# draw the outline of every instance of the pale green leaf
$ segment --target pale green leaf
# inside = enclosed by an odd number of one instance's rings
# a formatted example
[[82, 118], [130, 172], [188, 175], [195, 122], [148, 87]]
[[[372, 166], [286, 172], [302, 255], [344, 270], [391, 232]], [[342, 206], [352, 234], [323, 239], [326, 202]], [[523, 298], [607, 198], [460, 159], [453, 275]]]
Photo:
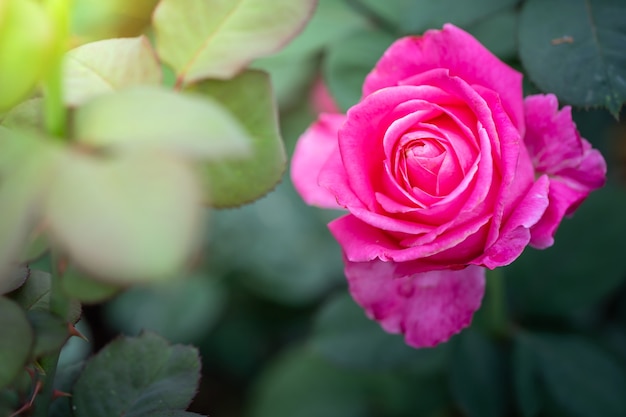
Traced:
[[65, 57], [64, 68], [64, 87], [65, 101], [67, 105], [77, 106], [95, 96], [135, 85], [160, 85], [162, 77], [162, 71], [155, 53], [146, 37], [141, 36], [133, 38], [108, 39], [83, 45], [68, 52]]
[[217, 101], [238, 118], [252, 138], [252, 155], [247, 159], [228, 161], [216, 161], [205, 164], [204, 171], [210, 193], [210, 203], [217, 207], [237, 206], [255, 200], [270, 191], [280, 180], [286, 166], [286, 155], [278, 127], [276, 106], [267, 74], [259, 71], [248, 71], [229, 81], [206, 81], [193, 87], [192, 91], [202, 93]]
[[189, 156], [206, 159], [219, 159], [244, 156], [248, 153], [250, 138], [239, 122], [220, 104], [209, 98], [190, 95], [184, 95], [162, 88], [142, 86], [98, 97], [78, 109], [75, 116], [75, 134], [81, 144], [97, 147], [110, 147], [116, 149], [159, 148]]
[[5, 127], [11, 129], [28, 128], [38, 130], [43, 130], [43, 99], [38, 97], [24, 101], [11, 109], [2, 120], [0, 124]]
[[113, 283], [127, 284], [135, 282], [173, 278], [185, 265], [197, 245], [197, 231], [201, 224], [202, 213], [200, 204], [201, 196], [192, 168], [179, 159], [156, 152], [127, 152], [115, 158], [103, 159], [76, 153], [66, 155], [56, 177], [51, 185], [45, 208], [46, 218], [53, 238], [68, 254], [78, 267], [93, 275]]
[[50, 174], [56, 162], [57, 156], [56, 150], [45, 143], [27, 135], [16, 133], [4, 128], [0, 127], [0, 205], [2, 212], [0, 219], [0, 293], [9, 287], [2, 284], [8, 279], [15, 264], [19, 259], [28, 239], [38, 222], [40, 210], [40, 203], [49, 184]]
[[189, 83], [208, 78], [228, 79], [232, 77], [254, 59], [273, 53], [283, 46], [302, 29], [305, 23], [311, 15], [316, 4], [316, 0], [274, 0], [270, 2], [265, 0], [190, 0], [183, 2], [176, 0], [162, 0], [156, 9], [153, 20], [155, 29], [159, 56], [176, 70], [179, 83]]

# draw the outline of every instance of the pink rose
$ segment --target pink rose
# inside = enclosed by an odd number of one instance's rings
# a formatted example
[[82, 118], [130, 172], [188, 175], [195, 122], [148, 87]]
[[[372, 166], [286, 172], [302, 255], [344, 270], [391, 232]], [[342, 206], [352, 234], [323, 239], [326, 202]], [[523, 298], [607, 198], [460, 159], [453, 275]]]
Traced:
[[432, 346], [445, 341], [469, 324], [484, 295], [485, 267], [492, 269], [513, 262], [529, 244], [540, 249], [552, 245], [553, 236], [564, 215], [571, 214], [592, 190], [604, 185], [606, 166], [602, 156], [580, 137], [567, 106], [560, 111], [554, 95], [536, 95], [522, 99], [521, 74], [500, 61], [469, 34], [449, 23], [441, 30], [430, 30], [422, 36], [401, 38], [388, 49], [364, 82], [362, 99], [345, 114], [324, 114], [302, 135], [294, 153], [291, 172], [294, 185], [307, 203], [329, 208], [346, 208], [349, 213], [331, 222], [329, 228], [343, 249], [349, 288], [355, 300], [390, 333], [404, 333], [407, 343], [415, 347]]

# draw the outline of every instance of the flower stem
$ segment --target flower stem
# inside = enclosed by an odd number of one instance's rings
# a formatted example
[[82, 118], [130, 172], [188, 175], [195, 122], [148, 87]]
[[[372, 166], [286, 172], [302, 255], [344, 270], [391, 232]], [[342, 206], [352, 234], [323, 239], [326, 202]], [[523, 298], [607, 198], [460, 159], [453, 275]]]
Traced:
[[[62, 347], [57, 350], [43, 357], [40, 362], [45, 373], [43, 386], [40, 393], [35, 400], [34, 407], [33, 417], [47, 417], [50, 405], [53, 399], [54, 385], [58, 362]], [[70, 301], [63, 291], [61, 283], [62, 275], [64, 268], [57, 254], [53, 251], [52, 256], [52, 271], [50, 297], [50, 312], [60, 317], [65, 320], [67, 319]]]
[[62, 84], [62, 65], [63, 57], [69, 43], [70, 31], [70, 13], [72, 0], [48, 0], [45, 5], [49, 16], [53, 24], [55, 40], [51, 54], [50, 69], [46, 77], [43, 81], [44, 101], [44, 124], [47, 133], [58, 138], [64, 138], [66, 134], [67, 112], [64, 104]]
[[486, 276], [486, 296], [485, 300], [488, 325], [490, 332], [496, 336], [501, 337], [505, 336], [508, 332], [508, 316], [505, 303], [505, 291], [503, 279], [503, 275], [500, 268], [493, 270], [488, 270]]

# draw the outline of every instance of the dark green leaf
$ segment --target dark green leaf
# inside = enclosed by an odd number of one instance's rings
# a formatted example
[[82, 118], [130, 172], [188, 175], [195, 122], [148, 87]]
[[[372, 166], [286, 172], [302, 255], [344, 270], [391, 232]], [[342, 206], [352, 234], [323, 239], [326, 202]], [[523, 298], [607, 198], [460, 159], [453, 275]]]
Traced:
[[626, 97], [626, 54], [624, 54], [624, 40], [626, 36], [626, 27], [623, 16], [626, 15], [626, 3], [622, 0], [530, 0], [525, 2], [520, 19], [519, 32], [520, 57], [530, 77], [543, 91], [555, 93], [563, 102], [581, 106], [603, 106], [609, 109], [616, 117]]
[[163, 411], [158, 411], [150, 414], [150, 417], [203, 417], [199, 414], [193, 413], [185, 411], [177, 410], [165, 410]]
[[362, 369], [378, 370], [385, 369], [400, 369], [416, 371], [422, 374], [432, 372], [439, 369], [444, 365], [447, 358], [447, 345], [443, 344], [436, 348], [428, 349], [414, 349], [405, 344], [401, 336], [388, 334], [374, 321], [367, 318], [363, 310], [352, 299], [349, 294], [340, 294], [325, 305], [319, 314], [315, 323], [311, 344], [312, 349], [338, 365]]
[[253, 396], [250, 417], [362, 417], [367, 415], [367, 399], [363, 392], [362, 381], [359, 375], [335, 368], [320, 358], [301, 348], [282, 357], [270, 367], [266, 371], [257, 382]]
[[19, 375], [29, 358], [33, 342], [33, 331], [23, 311], [18, 304], [4, 297], [0, 297], [0, 390], [8, 385]]
[[626, 194], [623, 190], [608, 186], [595, 192], [584, 202], [571, 219], [565, 219], [556, 234], [554, 246], [541, 251], [529, 249], [515, 262], [504, 270], [505, 280], [517, 310], [530, 315], [564, 315], [571, 314], [573, 310], [588, 307], [601, 300], [622, 283], [626, 274], [626, 266], [623, 261], [623, 249], [626, 245], [626, 218], [623, 214], [626, 203]]
[[549, 334], [523, 334], [517, 339], [526, 345], [536, 357], [548, 391], [559, 406], [574, 416], [585, 417], [616, 417], [626, 415], [626, 373], [613, 358], [596, 346], [577, 336], [569, 336]]
[[[11, 298], [17, 302], [27, 311], [49, 311], [50, 305], [51, 275], [47, 272], [35, 270], [31, 270], [29, 277], [25, 284], [17, 290], [10, 294]], [[69, 308], [67, 321], [74, 323], [78, 321], [81, 315], [81, 305], [75, 300], [71, 300]]]
[[64, 345], [69, 336], [67, 323], [60, 318], [48, 312], [39, 310], [28, 311], [27, 317], [35, 332], [35, 341], [32, 354], [32, 358], [39, 358], [44, 355], [56, 352]]
[[210, 204], [217, 207], [227, 207], [238, 206], [256, 200], [274, 188], [279, 181], [285, 169], [286, 157], [277, 122], [277, 112], [268, 75], [260, 71], [250, 70], [229, 81], [210, 80], [192, 87], [191, 90], [211, 97], [232, 113], [244, 127], [251, 139], [252, 152], [244, 158], [230, 161], [213, 161], [205, 165], [204, 170], [210, 197]]
[[163, 338], [151, 333], [145, 333], [138, 338], [119, 338], [109, 344], [90, 360], [76, 383], [73, 398], [73, 404], [76, 417], [117, 417], [124, 415], [139, 417], [152, 417], [153, 413], [168, 410], [183, 410], [187, 407], [195, 394], [199, 380], [200, 362], [197, 351], [193, 348], [179, 345], [169, 345]]
[[494, 343], [481, 333], [471, 330], [464, 330], [454, 342], [451, 367], [450, 381], [452, 396], [468, 417], [496, 417], [505, 415], [507, 408], [507, 387], [508, 382], [505, 377], [506, 371], [504, 364], [504, 359], [500, 350]]
[[380, 32], [361, 30], [352, 35], [337, 42], [330, 46], [323, 66], [324, 76], [331, 94], [341, 109], [346, 110], [360, 100], [361, 94], [361, 88], [366, 75], [371, 71], [384, 52], [395, 39], [393, 36]]

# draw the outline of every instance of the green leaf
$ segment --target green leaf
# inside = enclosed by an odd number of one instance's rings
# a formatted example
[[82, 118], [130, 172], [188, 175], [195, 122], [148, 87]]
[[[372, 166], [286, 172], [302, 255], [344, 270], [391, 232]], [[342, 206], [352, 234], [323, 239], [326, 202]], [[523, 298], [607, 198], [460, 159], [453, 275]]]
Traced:
[[[10, 297], [19, 304], [27, 311], [41, 311], [48, 312], [50, 308], [51, 275], [47, 272], [35, 270], [30, 270], [29, 276], [24, 285], [17, 290], [10, 294]], [[81, 305], [75, 300], [70, 302], [67, 321], [75, 324], [79, 319], [81, 315]]]
[[200, 204], [201, 194], [194, 174], [190, 166], [178, 159], [159, 153], [145, 152], [139, 153], [127, 152], [108, 159], [79, 154], [67, 154], [50, 187], [45, 212], [51, 234], [57, 243], [62, 246], [78, 268], [104, 281], [121, 285], [173, 278], [182, 270], [197, 246], [197, 231], [203, 216]]
[[194, 276], [182, 280], [148, 288], [133, 288], [125, 292], [107, 304], [105, 311], [110, 325], [118, 330], [130, 335], [136, 335], [144, 329], [154, 331], [173, 342], [182, 343], [198, 343], [212, 328], [226, 305], [227, 295], [221, 285], [211, 277], [203, 276]]
[[16, 266], [6, 272], [5, 276], [4, 274], [0, 283], [0, 294], [5, 294], [15, 290], [22, 286], [30, 275], [30, 271], [27, 267], [21, 266]]
[[529, 0], [524, 3], [519, 26], [519, 40], [521, 60], [531, 79], [541, 90], [554, 93], [565, 103], [581, 106], [603, 106], [609, 109], [616, 117], [626, 97], [626, 56], [624, 52], [624, 39], [626, 35], [626, 27], [623, 23], [623, 17], [626, 12], [626, 4], [621, 0]]
[[195, 395], [200, 376], [200, 360], [196, 348], [179, 345], [169, 345], [163, 338], [151, 333], [145, 333], [136, 338], [119, 338], [109, 344], [90, 360], [76, 383], [73, 395], [74, 412], [76, 417], [117, 417], [124, 415], [138, 417], [151, 417], [167, 410], [185, 410]]
[[455, 341], [450, 370], [450, 380], [452, 395], [465, 414], [470, 417], [494, 417], [506, 415], [507, 407], [507, 387], [506, 372], [502, 355], [499, 349], [493, 342], [477, 331], [464, 330]]
[[577, 210], [572, 219], [564, 219], [555, 237], [555, 246], [544, 250], [527, 249], [523, 255], [511, 265], [504, 269], [505, 281], [516, 310], [527, 315], [554, 316], [566, 316], [577, 310], [589, 307], [606, 297], [624, 281], [626, 269], [623, 259], [626, 237], [623, 232], [626, 228], [626, 219], [623, 215], [623, 207], [626, 207], [626, 193], [620, 188], [608, 186], [595, 192]]
[[89, 277], [74, 267], [71, 266], [64, 271], [61, 282], [64, 293], [73, 299], [75, 299], [85, 304], [91, 304], [100, 303], [111, 298], [121, 291], [121, 287], [112, 284], [98, 281]]
[[535, 354], [547, 389], [555, 401], [573, 416], [586, 417], [600, 416], [605, 417], [622, 416], [626, 415], [626, 373], [613, 358], [589, 342], [577, 336], [546, 334], [523, 334], [517, 339]]
[[77, 106], [98, 95], [136, 85], [159, 85], [162, 80], [161, 66], [149, 41], [144, 35], [134, 38], [108, 39], [83, 45], [68, 52], [65, 57], [63, 79], [64, 85], [65, 103], [72, 106]]
[[271, 54], [283, 46], [300, 31], [311, 15], [316, 4], [316, 0], [276, 0], [269, 2], [262, 0], [224, 0], [209, 2], [202, 0], [190, 0], [183, 2], [176, 0], [162, 0], [155, 11], [153, 19], [159, 56], [176, 70], [178, 82], [186, 84], [208, 78], [228, 79], [234, 76], [254, 59]]
[[73, 0], [71, 33], [75, 36], [74, 43], [83, 43], [112, 38], [134, 37], [142, 34], [150, 22], [153, 11], [159, 0]]
[[8, 385], [19, 375], [29, 358], [33, 342], [33, 331], [24, 313], [18, 304], [4, 297], [0, 297], [0, 335], [0, 357], [2, 361], [2, 366], [0, 366], [0, 390]]
[[341, 109], [346, 110], [361, 99], [361, 90], [365, 77], [374, 67], [384, 52], [396, 38], [380, 32], [361, 30], [346, 38], [335, 43], [329, 47], [323, 68], [324, 76], [331, 94]]
[[67, 340], [69, 336], [67, 323], [62, 319], [46, 311], [38, 310], [33, 310], [28, 312], [27, 316], [35, 333], [35, 341], [32, 353], [32, 358], [36, 359], [60, 350]]
[[100, 96], [80, 107], [75, 114], [75, 134], [81, 144], [99, 147], [111, 147], [115, 149], [164, 149], [197, 158], [217, 160], [229, 157], [248, 157], [250, 138], [239, 122], [221, 105], [210, 98], [191, 95], [183, 95], [167, 89], [143, 86]]
[[276, 106], [267, 74], [259, 71], [247, 71], [229, 81], [207, 81], [192, 87], [192, 91], [202, 94], [219, 103], [240, 121], [251, 138], [252, 152], [246, 159], [229, 161], [212, 161], [204, 166], [203, 170], [210, 193], [209, 203], [217, 207], [231, 207], [254, 201], [267, 193], [279, 182], [286, 166], [286, 155], [278, 127]]
[[514, 391], [517, 402], [517, 406], [524, 417], [533, 417], [537, 415], [541, 408], [541, 397], [538, 365], [533, 353], [524, 343], [520, 343], [516, 341], [513, 352]]
[[350, 373], [333, 367], [318, 357], [303, 349], [299, 349], [288, 353], [280, 358], [265, 371], [258, 380], [253, 393], [250, 417], [361, 417], [368, 414], [367, 397], [363, 391], [361, 375]]
[[406, 345], [402, 337], [398, 335], [391, 335], [383, 331], [378, 323], [367, 318], [363, 310], [352, 299], [349, 294], [344, 293], [330, 300], [322, 309], [316, 319], [312, 337], [310, 343], [312, 350], [319, 353], [332, 362], [344, 367], [373, 370], [396, 369], [410, 370], [424, 374], [435, 371], [443, 367], [447, 358], [447, 345], [443, 344], [436, 348], [430, 349], [415, 349]]

